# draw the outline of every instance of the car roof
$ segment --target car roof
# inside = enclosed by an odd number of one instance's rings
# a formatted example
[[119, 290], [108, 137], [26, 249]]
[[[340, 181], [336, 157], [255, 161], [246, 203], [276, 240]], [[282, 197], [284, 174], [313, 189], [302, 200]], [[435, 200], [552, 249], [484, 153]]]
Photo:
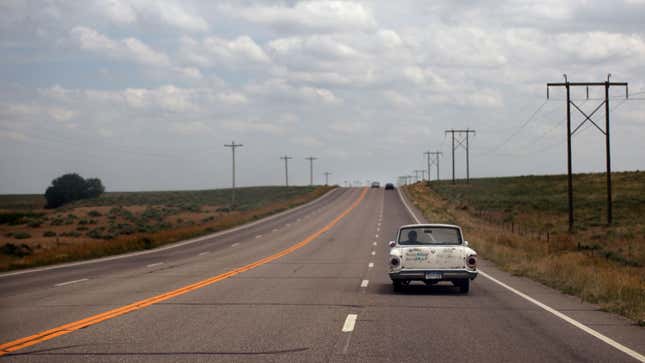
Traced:
[[401, 229], [408, 228], [429, 227], [442, 227], [453, 228], [462, 229], [459, 226], [450, 224], [431, 224], [427, 223], [429, 224], [413, 224], [403, 225], [398, 228]]

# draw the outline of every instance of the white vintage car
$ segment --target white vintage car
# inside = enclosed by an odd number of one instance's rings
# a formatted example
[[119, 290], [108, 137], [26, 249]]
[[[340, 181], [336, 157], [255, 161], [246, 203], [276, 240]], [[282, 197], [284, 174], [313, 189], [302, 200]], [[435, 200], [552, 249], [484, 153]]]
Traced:
[[412, 281], [422, 281], [429, 285], [442, 281], [449, 281], [463, 293], [468, 293], [470, 286], [470, 281], [477, 277], [477, 255], [475, 251], [468, 247], [468, 242], [464, 240], [461, 228], [455, 225], [439, 224], [413, 224], [400, 227], [395, 240], [389, 242], [390, 251], [388, 260], [389, 270], [389, 275], [393, 282], [394, 290], [398, 291]]

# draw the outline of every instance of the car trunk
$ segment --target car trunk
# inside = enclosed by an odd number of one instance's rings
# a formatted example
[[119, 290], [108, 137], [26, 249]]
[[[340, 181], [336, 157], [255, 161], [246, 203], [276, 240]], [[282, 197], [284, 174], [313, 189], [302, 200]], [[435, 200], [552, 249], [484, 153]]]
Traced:
[[460, 249], [453, 246], [412, 246], [401, 249], [403, 256], [401, 260], [401, 266], [405, 269], [459, 269], [465, 267], [464, 258]]

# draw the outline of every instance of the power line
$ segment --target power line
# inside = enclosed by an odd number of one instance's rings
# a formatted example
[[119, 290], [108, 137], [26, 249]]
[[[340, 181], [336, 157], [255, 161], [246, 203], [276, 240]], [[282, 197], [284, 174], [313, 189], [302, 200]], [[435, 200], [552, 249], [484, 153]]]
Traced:
[[492, 153], [496, 151], [509, 142], [514, 137], [518, 134], [530, 123], [546, 104], [549, 101], [545, 99], [543, 103], [532, 113], [530, 117], [523, 122], [517, 130], [499, 144], [479, 155], [484, 155]]

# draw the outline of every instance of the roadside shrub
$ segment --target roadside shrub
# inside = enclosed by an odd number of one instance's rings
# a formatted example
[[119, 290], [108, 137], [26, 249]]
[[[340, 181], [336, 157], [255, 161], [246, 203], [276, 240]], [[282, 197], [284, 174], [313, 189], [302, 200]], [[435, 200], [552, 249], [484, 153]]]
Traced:
[[41, 220], [31, 220], [27, 225], [32, 228], [37, 228], [41, 226], [42, 222]]
[[12, 235], [13, 238], [20, 239], [26, 239], [31, 238], [31, 235], [29, 233], [25, 232], [14, 232]]
[[57, 234], [55, 232], [51, 231], [46, 231], [43, 233], [43, 237], [55, 237]]
[[92, 210], [88, 212], [88, 216], [91, 217], [99, 217], [103, 215], [98, 211], [94, 210], [93, 210]]
[[28, 245], [24, 244], [16, 245], [12, 243], [5, 243], [2, 247], [2, 253], [6, 255], [18, 257], [24, 257], [29, 255], [33, 253], [33, 250]]
[[10, 212], [6, 213], [0, 213], [0, 224], [4, 224], [15, 225], [23, 224], [28, 222], [28, 218], [38, 218], [44, 215], [42, 213], [20, 212]]
[[67, 232], [62, 232], [60, 235], [60, 236], [65, 237], [80, 237], [81, 235], [82, 234], [76, 231], [69, 231]]

